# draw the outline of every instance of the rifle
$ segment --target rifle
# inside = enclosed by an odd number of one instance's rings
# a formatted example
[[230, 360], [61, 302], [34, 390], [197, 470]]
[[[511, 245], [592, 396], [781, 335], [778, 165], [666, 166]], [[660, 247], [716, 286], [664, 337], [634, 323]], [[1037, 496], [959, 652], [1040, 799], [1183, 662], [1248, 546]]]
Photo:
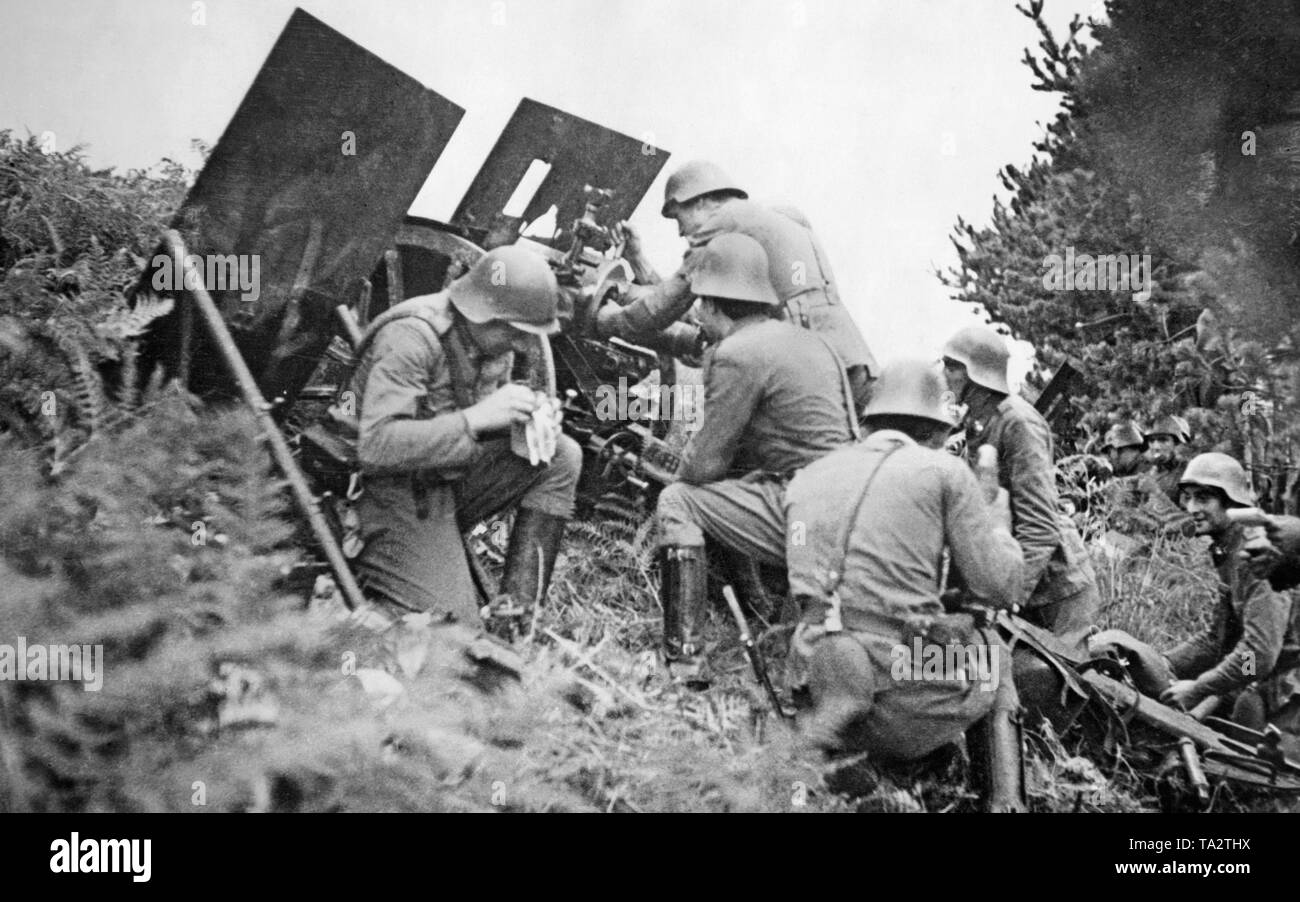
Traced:
[[740, 640], [757, 680], [764, 690], [773, 708], [781, 718], [792, 721], [793, 715], [784, 708], [770, 680], [761, 652], [757, 647], [753, 639], [733, 588], [728, 584], [722, 590], [724, 597], [739, 630]]
[[1137, 688], [1102, 671], [1114, 669], [1117, 662], [1111, 658], [1095, 658], [1067, 645], [1054, 635], [1005, 610], [975, 609], [976, 613], [991, 621], [1011, 647], [1022, 646], [1048, 665], [1061, 678], [1063, 695], [1072, 695], [1087, 705], [1099, 706], [1107, 717], [1117, 717], [1124, 725], [1136, 721], [1169, 738], [1176, 745], [1191, 786], [1203, 804], [1208, 801], [1208, 780], [1226, 781], [1290, 793], [1300, 793], [1300, 764], [1286, 757], [1280, 749], [1281, 733], [1272, 727], [1262, 733], [1218, 718], [1204, 716], [1210, 706], [1204, 703], [1192, 713], [1181, 711], [1142, 694]]

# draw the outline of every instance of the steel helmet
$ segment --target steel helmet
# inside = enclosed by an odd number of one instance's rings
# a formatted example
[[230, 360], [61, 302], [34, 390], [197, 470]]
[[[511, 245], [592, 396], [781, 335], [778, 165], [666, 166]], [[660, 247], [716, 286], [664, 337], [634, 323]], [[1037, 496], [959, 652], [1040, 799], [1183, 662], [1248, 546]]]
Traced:
[[554, 334], [560, 327], [557, 317], [558, 287], [556, 279], [545, 259], [538, 254], [518, 246], [508, 245], [488, 251], [465, 275], [453, 282], [448, 290], [449, 298], [466, 319], [474, 323], [502, 320], [523, 331], [541, 335]]
[[1129, 420], [1112, 425], [1106, 434], [1103, 444], [1105, 448], [1121, 449], [1127, 447], [1145, 447], [1146, 441], [1143, 435], [1136, 425]]
[[1190, 441], [1191, 435], [1190, 425], [1184, 417], [1173, 415], [1166, 415], [1155, 422], [1147, 434], [1148, 439], [1160, 435], [1166, 435], [1172, 438], [1175, 442], [1184, 444]]
[[1190, 461], [1179, 480], [1180, 489], [1188, 485], [1220, 488], [1230, 501], [1240, 506], [1253, 506], [1255, 502], [1254, 494], [1242, 465], [1237, 460], [1226, 454], [1215, 452], [1199, 454]]
[[690, 289], [694, 295], [769, 305], [780, 305], [780, 300], [772, 286], [768, 258], [761, 244], [751, 237], [738, 233], [725, 233], [714, 238], [699, 252], [689, 275]]
[[943, 355], [966, 366], [968, 379], [974, 383], [1003, 394], [1010, 394], [1007, 378], [1009, 351], [1003, 337], [988, 327], [976, 325], [964, 328], [951, 337], [944, 346]]
[[884, 367], [873, 387], [872, 396], [863, 413], [864, 418], [883, 415], [905, 415], [934, 421], [950, 427], [957, 424], [953, 407], [955, 400], [947, 389], [940, 372], [934, 363], [923, 359], [906, 358], [894, 361]]
[[664, 202], [661, 212], [664, 217], [671, 218], [673, 207], [677, 204], [686, 202], [701, 195], [718, 191], [730, 191], [742, 198], [747, 198], [748, 194], [736, 185], [735, 181], [717, 165], [709, 161], [695, 160], [685, 164], [674, 172], [666, 181]]

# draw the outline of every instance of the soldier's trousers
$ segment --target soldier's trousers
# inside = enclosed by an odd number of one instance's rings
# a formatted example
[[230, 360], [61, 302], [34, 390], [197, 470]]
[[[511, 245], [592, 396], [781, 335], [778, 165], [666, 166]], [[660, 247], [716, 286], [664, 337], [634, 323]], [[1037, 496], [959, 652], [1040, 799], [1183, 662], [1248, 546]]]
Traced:
[[508, 439], [481, 442], [480, 452], [460, 480], [429, 485], [417, 493], [410, 475], [366, 477], [358, 509], [365, 546], [357, 561], [358, 577], [365, 591], [411, 609], [451, 615], [463, 622], [478, 622], [478, 602], [460, 534], [479, 522], [516, 504], [567, 519], [572, 514], [582, 459], [581, 449], [571, 437], [560, 435], [552, 462], [535, 467], [510, 451]]
[[764, 563], [784, 566], [786, 539], [784, 504], [786, 479], [756, 472], [739, 479], [728, 479], [701, 485], [671, 483], [660, 494], [656, 511], [662, 546], [704, 546], [706, 534], [728, 547]]
[[987, 669], [981, 674], [978, 667], [955, 673], [946, 666], [957, 654], [949, 655], [943, 645], [944, 667], [937, 669], [925, 667], [927, 652], [914, 659], [915, 645], [897, 636], [858, 630], [848, 630], [820, 638], [812, 645], [807, 682], [814, 706], [807, 732], [814, 741], [830, 751], [864, 752], [882, 761], [913, 761], [959, 738], [971, 726], [995, 707], [1015, 711], [1019, 704], [1012, 675], [1012, 652], [991, 630], [971, 630], [958, 647], [969, 649], [966, 660], [981, 661]]

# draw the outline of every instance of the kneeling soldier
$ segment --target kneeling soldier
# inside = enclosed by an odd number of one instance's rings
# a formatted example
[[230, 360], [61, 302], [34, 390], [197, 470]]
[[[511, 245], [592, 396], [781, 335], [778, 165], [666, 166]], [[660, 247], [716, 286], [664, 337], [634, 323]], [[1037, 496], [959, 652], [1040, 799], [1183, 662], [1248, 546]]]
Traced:
[[699, 299], [699, 321], [713, 345], [704, 357], [702, 425], [685, 447], [676, 481], [663, 489], [657, 507], [663, 563], [661, 593], [666, 658], [673, 677], [695, 685], [704, 682], [698, 631], [705, 608], [706, 574], [704, 549], [706, 533], [728, 548], [770, 564], [785, 564], [783, 501], [786, 482], [798, 469], [856, 438], [856, 419], [847, 378], [835, 352], [816, 334], [773, 318], [781, 304], [770, 282], [768, 260], [760, 244], [750, 237], [732, 233], [716, 236], [701, 252], [690, 276], [690, 289]]
[[1189, 709], [1212, 695], [1232, 702], [1232, 720], [1257, 730], [1270, 722], [1286, 733], [1300, 734], [1300, 630], [1291, 596], [1272, 589], [1266, 579], [1256, 574], [1242, 552], [1246, 542], [1245, 529], [1230, 518], [1231, 509], [1254, 506], [1254, 497], [1243, 467], [1234, 459], [1218, 452], [1199, 455], [1188, 464], [1180, 480], [1183, 504], [1194, 520], [1197, 534], [1211, 537], [1210, 553], [1220, 580], [1215, 612], [1208, 630], [1168, 652], [1167, 661], [1175, 679], [1160, 699]]
[[1007, 779], [994, 781], [991, 806], [1000, 810], [1022, 809], [1018, 732], [1015, 723], [1018, 701], [1011, 675], [1011, 655], [994, 630], [977, 627], [970, 613], [948, 614], [940, 594], [945, 549], [965, 576], [968, 590], [991, 607], [1008, 607], [1018, 600], [1023, 578], [1023, 556], [1011, 532], [1006, 493], [997, 487], [995, 464], [985, 459], [982, 487], [968, 465], [941, 450], [954, 423], [937, 366], [924, 360], [901, 360], [885, 366], [864, 414], [869, 436], [858, 445], [835, 451], [800, 471], [786, 493], [790, 590], [804, 612], [794, 647], [808, 662], [808, 687], [815, 706], [811, 734], [828, 751], [865, 751], [878, 760], [914, 760], [960, 738], [963, 732], [987, 715], [984, 747], [994, 758], [979, 762]]
[[366, 332], [352, 384], [359, 400], [359, 457], [365, 484], [359, 508], [365, 544], [357, 566], [366, 591], [400, 608], [449, 615], [476, 624], [480, 613], [460, 534], [480, 520], [518, 504], [501, 587], [516, 615], [544, 597], [566, 522], [572, 513], [581, 463], [581, 448], [567, 436], [559, 435], [551, 461], [535, 466], [511, 451], [509, 428], [529, 421], [543, 403], [529, 387], [509, 383], [515, 354], [557, 329], [557, 281], [543, 258], [520, 247], [503, 247], [490, 251], [464, 276], [442, 293], [409, 299], [379, 316]]
[[976, 326], [961, 330], [950, 339], [944, 349], [945, 377], [958, 402], [968, 405], [966, 420], [967, 452], [973, 463], [981, 446], [990, 445], [997, 451], [1000, 485], [1010, 493], [1012, 529], [1025, 557], [1024, 617], [1069, 641], [1081, 642], [1098, 617], [1100, 602], [1093, 566], [1077, 529], [1060, 507], [1054, 467], [1052, 434], [1044, 418], [1019, 395], [1010, 394], [1007, 378], [1008, 350], [1003, 338], [988, 327]]

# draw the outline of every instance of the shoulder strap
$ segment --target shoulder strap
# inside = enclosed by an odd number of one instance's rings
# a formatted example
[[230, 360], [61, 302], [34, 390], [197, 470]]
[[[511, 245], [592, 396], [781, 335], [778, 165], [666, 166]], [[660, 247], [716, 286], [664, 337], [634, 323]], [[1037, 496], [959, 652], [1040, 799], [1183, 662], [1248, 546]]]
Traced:
[[401, 320], [415, 319], [428, 326], [446, 353], [457, 403], [462, 409], [473, 404], [473, 388], [468, 378], [472, 368], [469, 364], [467, 351], [454, 327], [445, 334], [439, 334], [440, 321], [432, 310], [417, 307], [400, 310], [387, 311], [371, 323], [366, 330], [360, 343], [352, 353], [352, 362], [340, 384], [340, 390], [344, 390], [350, 385], [362, 358], [369, 349], [380, 330], [391, 323]]
[[861, 438], [861, 434], [855, 402], [845, 366], [838, 354], [826, 339], [820, 334], [809, 329], [808, 332], [818, 338], [831, 354], [837, 365], [842, 395], [848, 415], [849, 431], [853, 441], [857, 443]]
[[884, 450], [869, 472], [863, 485], [831, 548], [831, 557], [825, 575], [825, 586], [830, 609], [826, 614], [825, 626], [826, 632], [839, 632], [843, 629], [841, 613], [842, 602], [837, 590], [843, 579], [843, 574], [853, 528], [873, 482], [880, 469], [888, 458], [903, 445], [899, 442]]
[[824, 251], [816, 234], [810, 227], [806, 227], [812, 245], [814, 256], [824, 283], [824, 290], [829, 305], [836, 305], [840, 303], [838, 292], [824, 259]]

